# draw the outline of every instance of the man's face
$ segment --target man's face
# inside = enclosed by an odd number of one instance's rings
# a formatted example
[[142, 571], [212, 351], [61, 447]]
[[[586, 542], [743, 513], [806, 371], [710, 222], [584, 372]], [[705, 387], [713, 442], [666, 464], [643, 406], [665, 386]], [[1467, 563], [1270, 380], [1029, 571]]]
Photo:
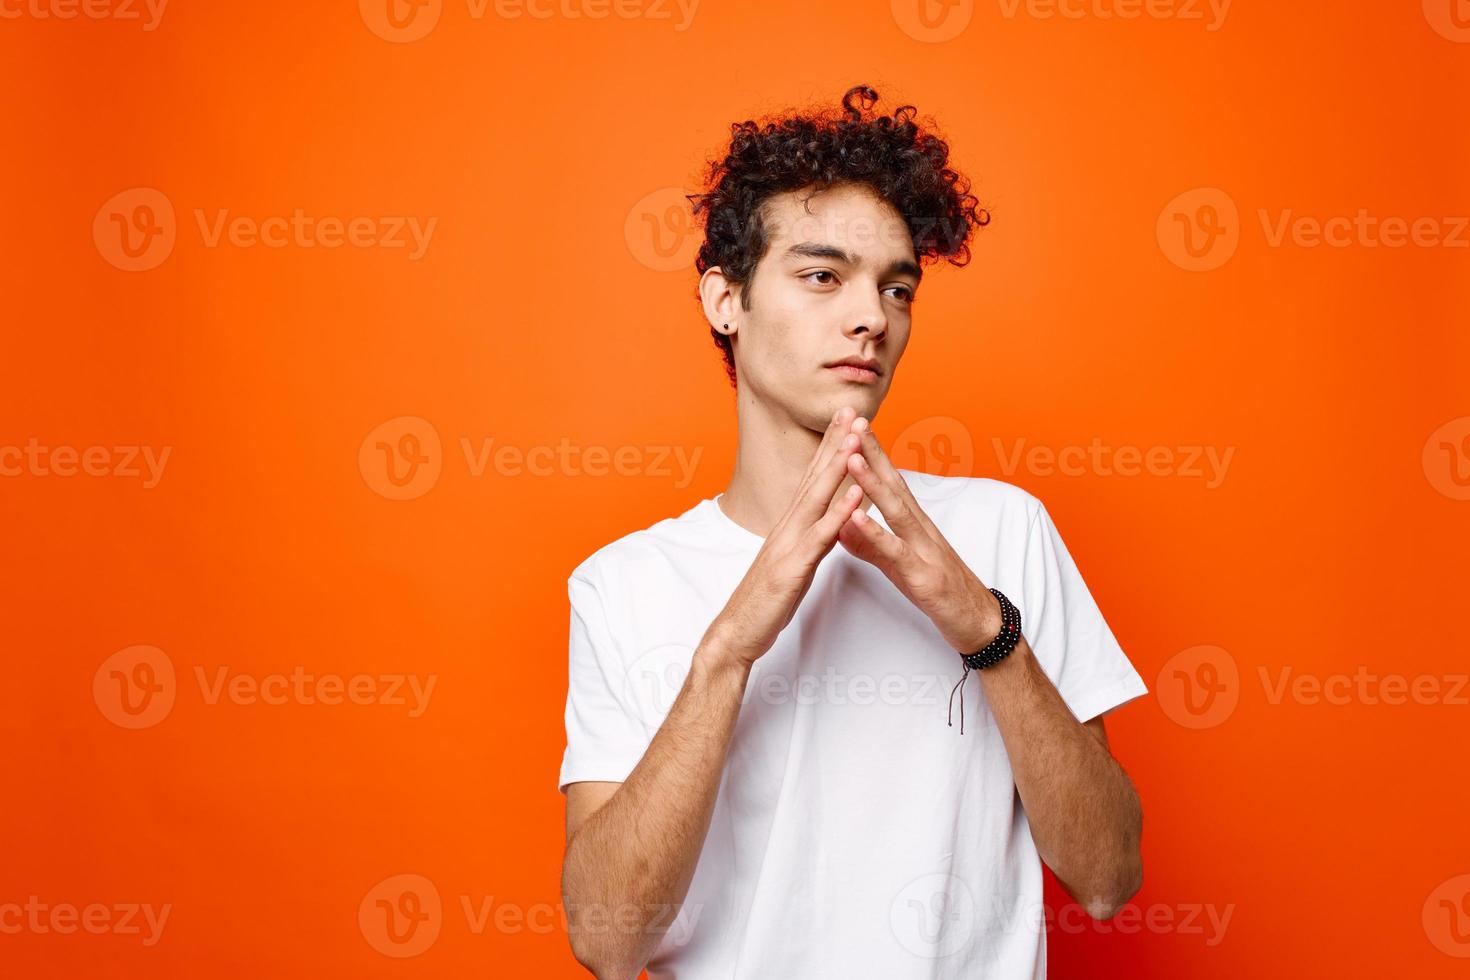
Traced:
[[[757, 398], [782, 406], [790, 417], [819, 432], [839, 406], [849, 405], [871, 420], [889, 389], [910, 333], [912, 301], [921, 279], [909, 229], [899, 212], [862, 184], [840, 184], [807, 198], [809, 190], [784, 193], [766, 201], [765, 224], [769, 245], [749, 284], [751, 310], [740, 309], [734, 348], [739, 379]], [[849, 356], [876, 362], [873, 372], [828, 366]]]

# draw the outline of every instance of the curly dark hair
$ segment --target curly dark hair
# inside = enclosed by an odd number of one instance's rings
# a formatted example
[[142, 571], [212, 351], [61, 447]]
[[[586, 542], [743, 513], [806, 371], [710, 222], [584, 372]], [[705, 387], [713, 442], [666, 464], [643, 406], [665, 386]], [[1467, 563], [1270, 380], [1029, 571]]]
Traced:
[[[879, 98], [875, 89], [859, 84], [844, 93], [841, 114], [829, 109], [756, 122], [749, 120], [731, 125], [731, 139], [724, 157], [709, 162], [704, 194], [687, 195], [696, 219], [704, 221], [705, 237], [695, 260], [698, 274], [718, 265], [731, 283], [742, 284], [741, 308], [750, 310], [752, 277], [770, 242], [763, 224], [764, 204], [772, 195], [812, 187], [814, 192], [842, 183], [865, 183], [907, 220], [918, 262], [944, 257], [958, 267], [970, 261], [969, 241], [973, 231], [989, 223], [990, 214], [970, 192], [970, 181], [948, 166], [949, 146], [938, 134], [932, 119], [926, 119], [927, 131], [913, 121], [916, 108], [902, 104], [890, 115], [864, 117]], [[711, 327], [714, 343], [721, 351], [731, 386], [737, 384], [731, 337]]]

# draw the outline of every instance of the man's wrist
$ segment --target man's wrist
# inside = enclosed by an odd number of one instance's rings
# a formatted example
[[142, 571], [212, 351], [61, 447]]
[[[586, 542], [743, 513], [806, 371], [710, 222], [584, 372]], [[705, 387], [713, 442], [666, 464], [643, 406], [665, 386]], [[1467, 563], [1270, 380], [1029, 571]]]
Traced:
[[741, 654], [737, 645], [733, 643], [718, 625], [714, 625], [706, 633], [694, 653], [692, 667], [699, 667], [712, 676], [743, 675], [748, 677], [753, 665], [752, 661]]
[[973, 627], [971, 631], [961, 636], [956, 644], [957, 652], [963, 655], [971, 654], [982, 649], [1000, 635], [1003, 622], [1002, 610], [998, 598], [982, 585], [978, 585], [974, 593], [976, 610], [972, 617]]
[[1001, 607], [1001, 626], [997, 636], [980, 649], [968, 654], [961, 655], [967, 669], [982, 670], [993, 667], [1008, 658], [1022, 641], [1022, 617], [1019, 609], [998, 589], [989, 589]]

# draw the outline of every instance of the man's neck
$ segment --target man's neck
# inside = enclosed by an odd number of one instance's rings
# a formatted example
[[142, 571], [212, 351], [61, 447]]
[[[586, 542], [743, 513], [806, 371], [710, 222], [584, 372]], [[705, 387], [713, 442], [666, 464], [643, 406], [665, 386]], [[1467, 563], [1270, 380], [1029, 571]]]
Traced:
[[[739, 442], [732, 476], [718, 505], [730, 519], [761, 537], [766, 537], [791, 506], [800, 482], [826, 431], [813, 431], [786, 413], [773, 409], [742, 391], [737, 398]], [[846, 491], [854, 482], [850, 473], [845, 475], [826, 502]], [[859, 506], [868, 508], [872, 502], [865, 494]]]

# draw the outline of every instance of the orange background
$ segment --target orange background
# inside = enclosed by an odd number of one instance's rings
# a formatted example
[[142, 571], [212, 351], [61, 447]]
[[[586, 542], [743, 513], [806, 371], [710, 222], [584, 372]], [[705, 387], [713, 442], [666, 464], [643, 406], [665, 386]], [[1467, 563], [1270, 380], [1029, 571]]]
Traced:
[[[421, 40], [386, 41], [352, 3], [170, 4], [153, 31], [132, 20], [43, 18], [9, 0], [0, 33], [5, 135], [0, 445], [172, 447], [161, 480], [24, 472], [0, 478], [4, 533], [3, 833], [0, 902], [170, 904], [161, 942], [114, 934], [0, 933], [4, 976], [583, 976], [557, 926], [473, 930], [460, 903], [559, 908], [568, 572], [595, 548], [723, 490], [736, 447], [732, 398], [693, 293], [687, 229], [660, 209], [670, 187], [690, 189], [733, 121], [874, 85], [882, 112], [909, 101], [936, 118], [993, 217], [967, 269], [931, 267], [904, 362], [875, 428], [886, 442], [917, 433], [940, 471], [1005, 478], [1042, 497], [1151, 694], [1108, 719], [1114, 747], [1145, 803], [1143, 907], [1233, 909], [1221, 942], [1179, 929], [1053, 931], [1052, 976], [1462, 976], [1470, 953], [1463, 705], [1271, 700], [1259, 673], [1462, 675], [1470, 503], [1453, 467], [1470, 467], [1466, 261], [1462, 247], [1271, 246], [1258, 215], [1449, 217], [1469, 214], [1470, 128], [1463, 117], [1470, 53], [1443, 4], [1233, 3], [1222, 25], [1173, 17], [1042, 16], [995, 1], [949, 11], [969, 20], [951, 40], [922, 40], [911, 10], [884, 5], [701, 3], [685, 31], [666, 18], [509, 18], [449, 0]], [[194, 214], [264, 217], [306, 215], [437, 218], [429, 249], [207, 246]], [[392, 705], [207, 702], [194, 671], [265, 676], [299, 667], [314, 675], [433, 674], [437, 687], [420, 718]], [[994, 448], [1027, 445], [1234, 449], [1226, 478], [1004, 470]], [[402, 873], [432, 880], [443, 902], [438, 939], [410, 959], [379, 954], [358, 911], [378, 883]], [[174, 251], [152, 270], [123, 271], [91, 231], [107, 200], [138, 187], [160, 190], [176, 211]], [[358, 451], [377, 425], [406, 415], [426, 419], [441, 438], [438, 481], [417, 499], [392, 501]], [[137, 644], [157, 647], [177, 672], [168, 716], [134, 731], [109, 718], [103, 661]], [[1181, 269], [1165, 205], [1192, 188], [1217, 188], [1238, 208], [1238, 249], [1212, 272]], [[624, 474], [471, 472], [460, 442], [631, 449]], [[1175, 657], [1199, 648], [1239, 673], [1229, 717], [1190, 727]], [[657, 446], [701, 454], [689, 485], [655, 464]], [[969, 456], [936, 438], [950, 417], [973, 442]]]

